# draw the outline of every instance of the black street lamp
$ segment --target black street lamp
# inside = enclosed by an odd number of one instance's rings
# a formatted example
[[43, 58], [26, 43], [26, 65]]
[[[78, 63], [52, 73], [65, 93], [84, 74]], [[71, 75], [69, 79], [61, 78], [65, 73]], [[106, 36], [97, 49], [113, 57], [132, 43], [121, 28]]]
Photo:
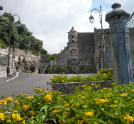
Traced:
[[3, 10], [3, 8], [0, 4], [0, 10]]
[[12, 41], [11, 40], [11, 35], [13, 27], [13, 19], [14, 21], [13, 17], [17, 16], [19, 19], [17, 22], [19, 27], [21, 23], [20, 22], [20, 17], [16, 14], [14, 15], [10, 15], [9, 20], [10, 25], [9, 38], [8, 52], [8, 58], [7, 71], [7, 77], [11, 76], [10, 75], [10, 68], [11, 64], [10, 66], [10, 61], [11, 47], [11, 42], [14, 42]]
[[95, 8], [91, 10], [91, 14], [89, 18], [91, 24], [92, 23], [94, 22], [94, 18], [92, 14], [93, 11], [98, 11], [99, 13], [100, 22], [101, 26], [101, 29], [103, 29], [102, 20], [102, 8], [101, 5], [99, 9]]
[[[101, 68], [105, 68], [105, 63], [106, 65], [105, 60], [105, 56], [104, 58], [105, 54], [105, 49], [104, 36], [102, 31], [101, 36], [101, 48], [103, 52], [101, 53], [104, 54], [100, 56], [101, 60], [100, 59], [101, 63], [100, 61], [101, 67]], [[90, 11], [91, 13], [90, 18], [89, 16], [90, 23], [93, 23], [94, 22], [94, 18], [92, 14], [93, 11], [98, 11], [99, 12], [99, 16], [101, 28], [101, 32], [103, 28], [102, 19], [102, 8], [101, 5], [99, 9], [95, 8]], [[97, 70], [99, 69], [99, 64], [98, 62], [96, 66]]]

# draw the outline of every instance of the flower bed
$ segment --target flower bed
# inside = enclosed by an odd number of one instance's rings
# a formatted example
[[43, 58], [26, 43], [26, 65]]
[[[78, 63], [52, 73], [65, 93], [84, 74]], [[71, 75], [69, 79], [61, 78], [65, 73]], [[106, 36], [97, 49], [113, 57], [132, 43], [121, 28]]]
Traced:
[[102, 81], [113, 80], [113, 69], [109, 69], [111, 68], [107, 69], [101, 69], [97, 72], [98, 73], [94, 75], [84, 76], [77, 75], [72, 77], [67, 77], [67, 75], [62, 75], [64, 76], [60, 75], [55, 75], [51, 78], [50, 79], [51, 83], [58, 83], [73, 82], [82, 82], [89, 81], [87, 82], [91, 81], [89, 82], [94, 81]]
[[102, 88], [107, 87], [111, 87], [111, 84], [113, 81], [112, 82], [113, 78], [113, 69], [100, 69], [96, 75], [84, 76], [85, 77], [78, 75], [71, 77], [67, 77], [67, 75], [54, 75], [51, 79], [50, 78], [51, 82], [48, 82], [51, 86], [54, 91], [58, 91], [63, 93], [64, 94], [74, 93], [76, 88], [76, 86], [80, 86], [85, 84], [88, 85], [96, 85], [96, 86], [95, 90], [99, 88], [100, 87]]
[[103, 88], [96, 91], [94, 89], [95, 86], [90, 85], [90, 86], [82, 85], [80, 86], [85, 89], [79, 91], [79, 87], [78, 89], [74, 94], [66, 95], [62, 95], [61, 92], [57, 92], [50, 90], [47, 91], [43, 89], [39, 88], [35, 88], [36, 95], [32, 96], [28, 96], [25, 94], [18, 94], [20, 95], [13, 97], [15, 98], [9, 97], [8, 98], [2, 97], [0, 99], [0, 124], [55, 124], [130, 124], [134, 123], [134, 84], [130, 83], [129, 85], [122, 85], [118, 86], [113, 83], [112, 84], [113, 87], [109, 88]]

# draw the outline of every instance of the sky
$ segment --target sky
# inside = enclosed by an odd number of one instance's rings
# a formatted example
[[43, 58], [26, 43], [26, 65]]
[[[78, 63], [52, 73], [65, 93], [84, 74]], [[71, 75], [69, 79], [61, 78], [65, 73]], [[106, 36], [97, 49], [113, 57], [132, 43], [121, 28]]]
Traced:
[[99, 14], [97, 11], [93, 11], [93, 15], [95, 19], [94, 23], [90, 24], [92, 23], [89, 22], [90, 10], [94, 8], [98, 8], [99, 10], [100, 5], [102, 6], [103, 24], [104, 29], [105, 28], [109, 28], [108, 23], [105, 22], [105, 14], [110, 11], [112, 10], [111, 5], [116, 2], [122, 4], [122, 8], [131, 13], [133, 12], [133, 0], [0, 0], [0, 5], [4, 6], [3, 7], [3, 11], [0, 11], [1, 14], [5, 12], [9, 12], [10, 13], [19, 15], [22, 23], [26, 25], [28, 27], [29, 31], [31, 31], [35, 37], [43, 41], [43, 48], [45, 48], [50, 54], [57, 53], [64, 49], [67, 45], [68, 40], [68, 36], [67, 32], [69, 32], [72, 26], [74, 27], [76, 31], [81, 32], [93, 32], [95, 27], [96, 28], [100, 28], [99, 18]]

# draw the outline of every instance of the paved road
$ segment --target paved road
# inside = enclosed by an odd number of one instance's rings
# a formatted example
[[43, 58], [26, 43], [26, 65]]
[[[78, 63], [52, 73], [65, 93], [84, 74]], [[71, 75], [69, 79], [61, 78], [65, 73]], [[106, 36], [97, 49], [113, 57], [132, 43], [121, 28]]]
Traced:
[[[37, 87], [38, 86], [42, 87], [40, 88], [46, 88], [44, 89], [50, 88], [50, 85], [47, 84], [47, 80], [48, 82], [51, 76], [52, 78], [53, 74], [36, 74], [24, 73], [20, 73], [18, 77], [10, 81], [8, 81], [0, 79], [0, 96], [4, 95], [9, 96], [15, 95], [21, 93], [25, 93], [29, 95], [33, 95], [34, 93], [33, 88]], [[76, 75], [74, 74], [68, 74], [69, 77]], [[81, 74], [81, 76], [86, 76], [90, 74], [88, 74]], [[91, 73], [90, 75], [92, 75]]]
[[34, 93], [33, 88], [37, 87], [38, 86], [39, 86], [46, 89], [51, 87], [48, 84], [47, 86], [47, 81], [49, 81], [50, 77], [54, 75], [46, 74], [34, 74], [20, 73], [18, 77], [13, 80], [7, 82], [6, 80], [0, 80], [0, 96], [4, 95], [8, 96], [12, 96], [12, 95], [21, 93], [25, 93], [29, 95], [33, 95]]

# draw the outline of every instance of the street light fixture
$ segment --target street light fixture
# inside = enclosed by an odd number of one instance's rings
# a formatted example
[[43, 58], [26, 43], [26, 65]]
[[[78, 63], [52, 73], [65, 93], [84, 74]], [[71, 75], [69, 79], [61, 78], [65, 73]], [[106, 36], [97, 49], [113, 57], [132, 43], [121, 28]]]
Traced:
[[91, 24], [92, 23], [94, 22], [94, 18], [91, 14], [89, 18]]
[[0, 10], [3, 10], [3, 8], [0, 4]]
[[[102, 8], [101, 5], [99, 9], [95, 8], [91, 10], [91, 14], [89, 18], [91, 24], [92, 23], [94, 22], [94, 18], [92, 14], [93, 11], [98, 11], [99, 12], [99, 16], [101, 28], [101, 32], [103, 28], [102, 19]], [[103, 55], [101, 57], [101, 68], [104, 68], [106, 63], [105, 62], [105, 57], [104, 59], [105, 53], [105, 44], [103, 38], [104, 40], [104, 36], [102, 31], [101, 36], [101, 47], [103, 50], [103, 54], [102, 52]], [[96, 68], [97, 68], [97, 71], [99, 69], [98, 64]]]
[[[9, 41], [8, 52], [8, 59], [7, 72], [7, 77], [11, 76], [10, 75], [10, 68], [11, 64], [10, 66], [10, 61], [11, 47], [11, 35], [13, 27], [13, 17], [17, 16], [19, 19], [17, 22], [19, 27], [21, 23], [20, 22], [20, 17], [16, 14], [14, 15], [10, 15], [9, 19], [10, 25], [9, 37]], [[13, 41], [12, 40], [12, 42], [13, 42]]]

